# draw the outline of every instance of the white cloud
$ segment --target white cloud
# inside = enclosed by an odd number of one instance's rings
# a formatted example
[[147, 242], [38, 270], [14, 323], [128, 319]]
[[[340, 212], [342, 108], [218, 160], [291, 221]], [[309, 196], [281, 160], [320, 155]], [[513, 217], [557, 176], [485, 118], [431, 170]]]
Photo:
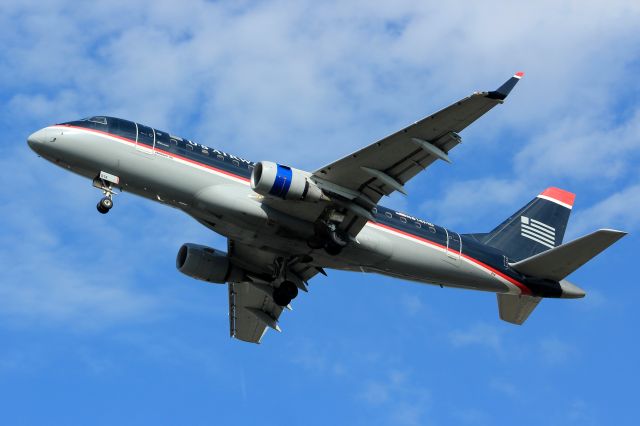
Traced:
[[[446, 193], [439, 197], [426, 201], [420, 206], [421, 210], [433, 216], [433, 220], [439, 222], [446, 222], [447, 226], [459, 225], [463, 223], [471, 227], [474, 223], [481, 222], [483, 218], [490, 214], [494, 214], [499, 211], [503, 212], [503, 217], [497, 220], [503, 220], [518, 209], [533, 196], [523, 202], [521, 198], [523, 193], [532, 192], [525, 182], [489, 177], [467, 181], [455, 182], [448, 186]], [[490, 232], [491, 226], [481, 232]], [[492, 225], [496, 226], [501, 222], [497, 222]]]
[[518, 398], [520, 393], [518, 392], [518, 388], [511, 382], [504, 379], [498, 378], [494, 378], [489, 382], [489, 387], [494, 390], [498, 391], [498, 392], [511, 398]]
[[[640, 140], [637, 136], [640, 132], [640, 109], [625, 121], [615, 117], [581, 117], [571, 116], [567, 119], [558, 120], [554, 125], [539, 135], [516, 156], [515, 169], [523, 172], [524, 178], [531, 179], [557, 179], [568, 178], [575, 182], [585, 180], [590, 181], [615, 180], [631, 170], [635, 171], [634, 163], [640, 155]], [[598, 113], [600, 108], [594, 108]]]
[[568, 342], [555, 337], [549, 337], [540, 341], [539, 348], [544, 362], [554, 365], [563, 364], [569, 361], [573, 358], [578, 355], [576, 348]]
[[384, 409], [389, 415], [388, 420], [389, 424], [404, 425], [410, 426], [424, 424], [426, 415], [430, 409], [431, 403], [431, 395], [428, 390], [411, 382], [409, 372], [401, 370], [389, 370], [384, 379], [372, 380], [366, 383], [358, 396], [368, 404]]
[[478, 409], [470, 407], [461, 407], [453, 413], [453, 417], [458, 421], [460, 421], [465, 424], [478, 424], [482, 425], [487, 424], [491, 424], [490, 417], [487, 413]]
[[367, 403], [376, 405], [387, 402], [389, 399], [389, 390], [387, 386], [381, 383], [377, 382], [368, 382], [364, 387], [364, 388], [359, 396], [367, 402]]
[[[101, 195], [88, 181], [42, 163], [41, 159], [26, 151], [26, 144], [22, 142], [24, 148], [5, 150], [12, 155], [2, 157], [0, 165], [5, 181], [10, 183], [10, 191], [0, 196], [0, 208], [3, 212], [3, 223], [0, 234], [0, 317], [16, 326], [35, 325], [39, 327], [60, 326], [75, 330], [101, 329], [116, 323], [154, 321], [168, 313], [182, 308], [178, 288], [147, 286], [145, 265], [160, 253], [168, 262], [166, 266], [170, 268], [173, 255], [186, 238], [204, 242], [211, 237], [197, 239], [203, 228], [193, 220], [175, 211], [149, 205], [147, 211], [136, 211], [136, 201], [117, 196], [114, 211], [108, 216], [101, 216], [95, 210], [95, 204]], [[138, 235], [135, 248], [131, 246], [128, 235]], [[179, 273], [175, 272], [174, 281], [181, 280]], [[196, 302], [189, 309], [199, 309]], [[166, 227], [167, 222], [179, 225]], [[123, 214], [130, 202], [129, 212]]]
[[568, 420], [577, 423], [575, 424], [586, 425], [594, 425], [599, 423], [593, 412], [592, 405], [580, 398], [575, 398], [569, 406], [569, 410], [567, 414]]
[[570, 229], [572, 233], [577, 236], [586, 232], [591, 232], [596, 229], [604, 227], [618, 229], [625, 231], [634, 231], [638, 229], [640, 224], [640, 218], [638, 214], [640, 210], [640, 185], [636, 184], [632, 184], [611, 195], [599, 202], [584, 210], [577, 212]]
[[403, 294], [400, 299], [401, 300], [401, 304], [404, 308], [404, 312], [410, 316], [414, 316], [424, 310], [425, 306], [420, 297], [415, 294]]
[[[556, 2], [511, 5], [501, 2], [437, 5], [402, 1], [390, 6], [357, 1], [324, 3], [275, 1], [242, 6], [193, 0], [177, 4], [169, 2], [98, 2], [83, 6], [61, 1], [48, 3], [46, 7], [26, 2], [11, 3], [4, 24], [18, 23], [18, 31], [1, 37], [7, 44], [5, 71], [12, 77], [5, 82], [20, 97], [41, 97], [44, 91], [53, 108], [48, 110], [33, 103], [31, 112], [42, 119], [62, 120], [68, 114], [86, 115], [100, 110], [120, 114], [172, 130], [197, 120], [194, 137], [214, 137], [226, 148], [241, 142], [244, 150], [262, 156], [275, 152], [291, 161], [308, 152], [308, 143], [321, 144], [325, 148], [314, 161], [302, 160], [300, 165], [313, 166], [367, 143], [453, 99], [501, 80], [521, 66], [533, 71], [516, 104], [493, 117], [495, 128], [514, 121], [538, 128], [541, 122], [555, 121], [571, 104], [573, 114], [580, 114], [592, 99], [600, 101], [625, 70], [629, 39], [639, 11], [634, 1], [620, 1], [605, 5], [598, 2], [583, 2], [577, 14], [572, 6], [558, 7]], [[589, 66], [596, 58], [608, 71]], [[470, 70], [468, 63], [483, 65]], [[48, 30], [54, 22], [58, 31]], [[499, 20], [500, 26], [486, 26]]]
[[504, 333], [496, 326], [483, 323], [477, 323], [464, 330], [458, 330], [452, 331], [449, 335], [450, 342], [456, 347], [461, 347], [473, 345], [484, 346], [498, 353], [502, 353], [503, 349], [502, 334]]

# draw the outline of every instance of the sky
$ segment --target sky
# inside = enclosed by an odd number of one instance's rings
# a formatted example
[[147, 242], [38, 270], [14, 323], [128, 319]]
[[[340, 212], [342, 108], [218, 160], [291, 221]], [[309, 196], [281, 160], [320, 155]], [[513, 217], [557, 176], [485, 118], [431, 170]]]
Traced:
[[[628, 425], [635, 424], [640, 351], [637, 335], [639, 284], [634, 268], [640, 244], [640, 84], [640, 4], [636, 0], [507, 2], [325, 1], [97, 1], [93, 2], [9, 0], [0, 4], [0, 123], [5, 132], [0, 144], [0, 343], [0, 425], [274, 424], [437, 425]], [[140, 122], [255, 161], [270, 160], [312, 171], [476, 91], [495, 89], [518, 70], [526, 75], [506, 101], [461, 133], [464, 142], [450, 153], [453, 164], [436, 164], [407, 184], [408, 196], [391, 196], [384, 204], [462, 232], [487, 232], [548, 186], [559, 186], [578, 194], [565, 240], [602, 228], [623, 229], [631, 234], [569, 277], [589, 294], [582, 300], [543, 300], [523, 327], [500, 322], [494, 294], [414, 284], [380, 276], [330, 271], [328, 277], [317, 276], [281, 319], [282, 333], [269, 332], [259, 346], [229, 339], [227, 287], [194, 281], [175, 270], [175, 255], [182, 242], [195, 242], [224, 250], [226, 242], [182, 213], [128, 194], [117, 195], [114, 209], [105, 217], [94, 210], [100, 195], [90, 182], [45, 162], [28, 149], [25, 137], [46, 125], [98, 114], [117, 116]]]

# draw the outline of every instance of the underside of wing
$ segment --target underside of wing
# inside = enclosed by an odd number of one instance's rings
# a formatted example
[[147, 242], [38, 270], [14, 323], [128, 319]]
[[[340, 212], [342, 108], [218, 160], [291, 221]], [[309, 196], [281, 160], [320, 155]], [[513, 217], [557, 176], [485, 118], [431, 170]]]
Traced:
[[259, 343], [269, 327], [279, 331], [278, 320], [282, 312], [283, 308], [275, 304], [271, 298], [269, 285], [261, 288], [250, 282], [237, 282], [228, 284], [229, 296], [230, 335], [240, 340], [253, 343]]
[[240, 340], [253, 343], [259, 343], [269, 327], [280, 332], [279, 320], [284, 308], [274, 302], [274, 289], [284, 280], [293, 281], [302, 292], [308, 292], [307, 281], [320, 271], [297, 256], [289, 256], [285, 264], [280, 263], [283, 258], [273, 251], [240, 243], [230, 240], [228, 246], [228, 252], [232, 263], [246, 271], [245, 280], [228, 283], [229, 303], [230, 335]]

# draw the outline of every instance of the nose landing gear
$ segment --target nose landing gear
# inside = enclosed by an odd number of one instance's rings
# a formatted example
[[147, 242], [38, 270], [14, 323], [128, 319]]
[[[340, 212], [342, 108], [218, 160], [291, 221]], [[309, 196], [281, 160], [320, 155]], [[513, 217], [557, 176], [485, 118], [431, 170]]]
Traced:
[[98, 203], [96, 207], [99, 213], [104, 214], [108, 213], [113, 206], [113, 197], [116, 193], [113, 189], [111, 182], [104, 177], [110, 178], [112, 177], [117, 179], [117, 177], [101, 172], [100, 176], [96, 177], [93, 181], [93, 186], [99, 189], [103, 192], [104, 196]]

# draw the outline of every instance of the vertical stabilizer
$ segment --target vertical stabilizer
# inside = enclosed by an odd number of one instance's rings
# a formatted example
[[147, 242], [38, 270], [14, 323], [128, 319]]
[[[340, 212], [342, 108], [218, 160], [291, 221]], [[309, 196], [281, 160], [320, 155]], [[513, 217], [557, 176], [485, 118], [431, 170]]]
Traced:
[[550, 187], [545, 190], [530, 202], [506, 220], [483, 238], [483, 243], [506, 253], [510, 260], [517, 261], [527, 258], [560, 245], [563, 239], [567, 224], [575, 198], [575, 194], [558, 188]]

